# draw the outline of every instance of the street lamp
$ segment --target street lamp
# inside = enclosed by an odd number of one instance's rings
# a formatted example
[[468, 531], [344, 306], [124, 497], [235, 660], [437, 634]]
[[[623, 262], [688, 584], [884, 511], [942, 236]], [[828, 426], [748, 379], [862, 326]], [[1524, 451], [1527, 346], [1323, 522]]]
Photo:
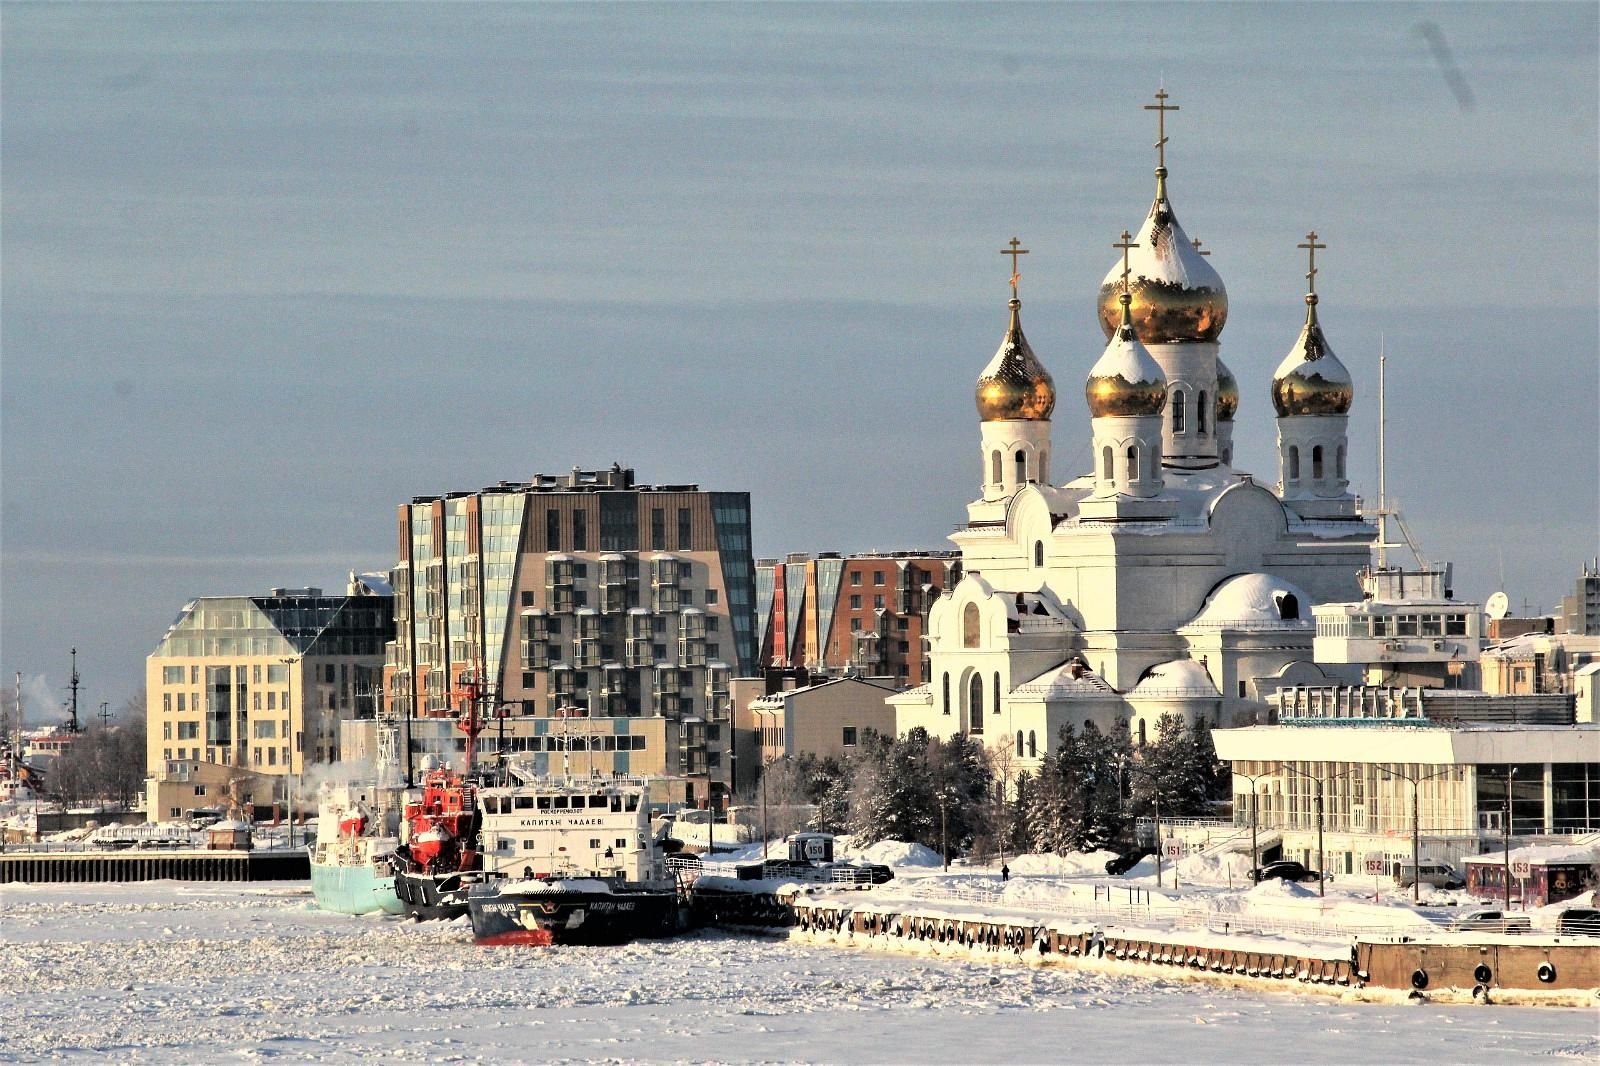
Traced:
[[1512, 783], [1518, 768], [1509, 765], [1505, 777], [1506, 785], [1503, 803], [1503, 873], [1505, 910], [1509, 912], [1511, 904], [1511, 867], [1509, 859], [1512, 809]]
[[1420, 783], [1452, 772], [1453, 766], [1445, 766], [1429, 774], [1410, 775], [1398, 770], [1387, 767], [1382, 768], [1381, 772], [1385, 779], [1398, 778], [1410, 782], [1412, 786], [1412, 828], [1413, 890], [1414, 903], [1420, 903], [1420, 881], [1419, 854], [1420, 834], [1418, 816], [1419, 802], [1418, 795]]
[[1251, 839], [1252, 879], [1254, 879], [1260, 866], [1258, 844], [1258, 800], [1259, 790], [1258, 781], [1263, 778], [1275, 776], [1276, 770], [1264, 770], [1255, 774], [1246, 774], [1235, 769], [1233, 772], [1235, 776], [1249, 780], [1251, 784], [1251, 805], [1250, 815]]
[[[286, 769], [286, 796], [289, 819], [288, 840], [290, 849], [294, 848], [294, 790], [296, 745], [294, 741], [294, 726], [296, 717], [293, 708], [293, 692], [294, 666], [297, 661], [293, 656], [278, 660], [285, 667], [287, 689], [286, 696], [288, 703], [286, 710], [286, 741], [288, 741], [289, 763]], [[301, 763], [303, 769], [303, 757]]]
[[1285, 763], [1279, 763], [1280, 769], [1315, 783], [1315, 803], [1317, 830], [1317, 839], [1318, 871], [1320, 875], [1318, 883], [1319, 896], [1325, 897], [1326, 871], [1324, 848], [1324, 791], [1326, 782], [1346, 777], [1359, 771], [1360, 767], [1353, 767], [1338, 774], [1323, 776], [1313, 775]]

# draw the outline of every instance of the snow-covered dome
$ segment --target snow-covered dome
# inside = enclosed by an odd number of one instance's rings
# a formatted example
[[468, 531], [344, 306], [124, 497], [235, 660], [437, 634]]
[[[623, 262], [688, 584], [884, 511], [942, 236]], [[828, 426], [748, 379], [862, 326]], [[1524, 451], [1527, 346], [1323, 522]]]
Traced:
[[1052, 378], [1033, 353], [1020, 327], [1020, 300], [1013, 296], [1010, 302], [1010, 322], [1000, 347], [976, 382], [976, 401], [981, 422], [1009, 420], [1048, 421], [1054, 408], [1056, 396]]
[[1306, 321], [1294, 346], [1275, 371], [1272, 389], [1272, 401], [1278, 417], [1300, 415], [1342, 415], [1348, 413], [1353, 401], [1353, 383], [1350, 373], [1327, 344], [1316, 315], [1318, 297], [1314, 291], [1305, 297], [1308, 309]]
[[[1193, 245], [1177, 220], [1167, 196], [1165, 166], [1156, 169], [1157, 187], [1154, 203], [1136, 237], [1137, 247], [1130, 256], [1133, 325], [1140, 339], [1147, 344], [1216, 342], [1227, 320], [1228, 298], [1219, 274]], [[1102, 329], [1109, 340], [1117, 330], [1122, 316], [1117, 299], [1124, 291], [1122, 262], [1117, 263], [1104, 277], [1099, 293], [1098, 310]]]
[[1130, 317], [1130, 298], [1125, 294], [1119, 297], [1122, 309], [1121, 323], [1101, 356], [1091, 369], [1085, 385], [1085, 395], [1092, 417], [1115, 416], [1144, 416], [1159, 415], [1166, 404], [1166, 380], [1162, 370], [1136, 335]]
[[1291, 583], [1270, 574], [1250, 573], [1228, 578], [1213, 588], [1202, 609], [1188, 625], [1211, 628], [1230, 627], [1290, 626], [1296, 628], [1310, 628], [1310, 600], [1303, 591]]
[[1147, 670], [1129, 694], [1129, 698], [1136, 699], [1142, 696], [1187, 696], [1215, 698], [1221, 696], [1204, 665], [1192, 659], [1179, 659], [1157, 664]]

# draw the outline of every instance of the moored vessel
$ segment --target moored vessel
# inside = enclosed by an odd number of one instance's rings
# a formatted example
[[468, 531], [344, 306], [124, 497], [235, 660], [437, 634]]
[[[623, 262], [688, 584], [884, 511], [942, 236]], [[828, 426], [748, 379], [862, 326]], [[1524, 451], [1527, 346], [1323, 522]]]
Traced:
[[396, 893], [404, 912], [420, 920], [457, 918], [467, 913], [467, 888], [482, 880], [482, 856], [479, 847], [479, 817], [476, 784], [445, 768], [427, 772], [420, 795], [408, 797], [401, 825], [401, 843], [391, 858]]
[[686, 916], [679, 884], [664, 863], [679, 843], [666, 837], [671, 822], [652, 832], [647, 801], [648, 780], [636, 778], [540, 777], [515, 763], [507, 768], [515, 785], [482, 789], [479, 794], [486, 881], [468, 888], [467, 901], [476, 943], [490, 945], [618, 944], [635, 938], [673, 936]]
[[399, 843], [396, 834], [398, 819], [397, 790], [375, 784], [325, 784], [318, 793], [318, 833], [311, 847], [310, 866], [312, 892], [320, 909], [346, 914], [402, 913], [401, 902], [395, 892], [394, 875], [389, 860]]

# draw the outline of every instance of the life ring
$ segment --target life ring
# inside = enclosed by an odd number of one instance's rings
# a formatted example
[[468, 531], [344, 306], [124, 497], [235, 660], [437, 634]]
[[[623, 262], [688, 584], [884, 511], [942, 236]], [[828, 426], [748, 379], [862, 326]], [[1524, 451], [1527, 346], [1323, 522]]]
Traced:
[[1481, 985], [1488, 985], [1492, 979], [1492, 969], [1485, 963], [1479, 963], [1475, 968], [1473, 972], [1474, 980]]
[[1417, 990], [1421, 990], [1426, 989], [1429, 983], [1429, 976], [1425, 970], [1419, 968], [1411, 974], [1410, 982], [1413, 988]]
[[1539, 981], [1547, 984], [1552, 983], [1556, 980], [1557, 972], [1554, 966], [1548, 961], [1540, 964], [1537, 970], [1537, 976]]

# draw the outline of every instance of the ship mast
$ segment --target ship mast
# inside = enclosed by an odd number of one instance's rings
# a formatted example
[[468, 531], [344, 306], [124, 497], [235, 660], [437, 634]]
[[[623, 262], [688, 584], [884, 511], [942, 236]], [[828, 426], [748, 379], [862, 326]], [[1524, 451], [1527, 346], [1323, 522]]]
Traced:
[[70, 716], [70, 722], [68, 728], [70, 735], [79, 733], [78, 702], [80, 683], [80, 676], [76, 666], [76, 647], [71, 650], [71, 658], [72, 664], [69, 684], [70, 696], [69, 710]]
[[1386, 565], [1386, 530], [1387, 520], [1385, 435], [1386, 427], [1385, 393], [1386, 387], [1386, 356], [1383, 339], [1380, 333], [1378, 440], [1378, 519], [1377, 566], [1381, 571]]

